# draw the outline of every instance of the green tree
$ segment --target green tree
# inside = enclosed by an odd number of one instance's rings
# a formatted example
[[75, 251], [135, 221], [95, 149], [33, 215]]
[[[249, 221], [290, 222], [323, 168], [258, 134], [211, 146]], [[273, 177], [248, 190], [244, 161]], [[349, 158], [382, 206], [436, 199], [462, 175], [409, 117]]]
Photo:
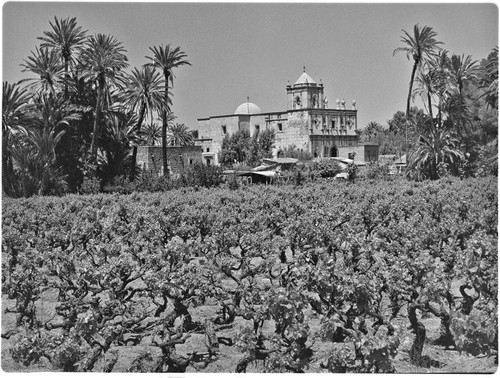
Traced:
[[232, 166], [236, 163], [244, 163], [248, 165], [255, 165], [263, 158], [272, 156], [272, 151], [275, 141], [275, 134], [273, 130], [265, 130], [256, 134], [251, 138], [249, 131], [245, 129], [242, 129], [233, 134], [225, 136], [222, 142], [220, 157], [220, 161], [223, 165]]
[[123, 54], [127, 51], [122, 47], [122, 43], [111, 35], [97, 34], [87, 40], [80, 56], [81, 64], [83, 70], [81, 74], [83, 79], [95, 84], [97, 93], [95, 107], [94, 123], [91, 146], [90, 164], [95, 165], [97, 158], [97, 151], [101, 130], [102, 115], [103, 109], [110, 103], [110, 90], [114, 86], [121, 80], [121, 71], [128, 66], [127, 57]]
[[267, 158], [272, 157], [272, 150], [274, 146], [275, 140], [275, 133], [272, 129], [267, 129], [261, 132], [256, 132], [249, 142], [248, 152], [249, 151], [246, 161], [247, 164], [251, 165], [255, 165], [259, 163], [263, 158]]
[[77, 26], [76, 18], [68, 18], [61, 20], [54, 16], [54, 23], [50, 22], [51, 30], [43, 32], [44, 36], [37, 38], [43, 42], [40, 47], [53, 49], [63, 62], [64, 63], [65, 81], [64, 98], [68, 99], [69, 66], [74, 62], [74, 52], [82, 46], [86, 38], [86, 31], [82, 30], [82, 27]]
[[[135, 132], [140, 133], [142, 124], [145, 116], [148, 111], [159, 110], [163, 107], [163, 103], [164, 99], [162, 91], [162, 86], [163, 82], [160, 74], [155, 72], [151, 67], [144, 67], [140, 70], [134, 68], [131, 74], [127, 75], [126, 80], [126, 85], [120, 97], [119, 98], [133, 111], [138, 113], [138, 118]], [[133, 180], [136, 174], [135, 170], [137, 153], [137, 146], [134, 146], [133, 149], [130, 175], [130, 179]]]
[[249, 155], [249, 150], [251, 139], [249, 131], [245, 129], [241, 129], [243, 130], [239, 130], [233, 134], [227, 134], [223, 139], [221, 147], [220, 160], [221, 164], [227, 166], [233, 166], [233, 164], [246, 162], [247, 158]]
[[173, 69], [185, 65], [191, 65], [189, 61], [186, 59], [187, 55], [177, 47], [173, 48], [168, 44], [165, 46], [161, 45], [159, 46], [149, 47], [154, 56], [150, 57], [145, 57], [153, 62], [148, 64], [157, 69], [161, 70], [164, 76], [164, 95], [165, 99], [161, 116], [162, 122], [162, 144], [163, 166], [163, 171], [165, 175], [169, 175], [168, 167], [167, 148], [167, 136], [168, 122], [169, 104], [171, 103], [169, 100], [169, 83], [173, 83]]

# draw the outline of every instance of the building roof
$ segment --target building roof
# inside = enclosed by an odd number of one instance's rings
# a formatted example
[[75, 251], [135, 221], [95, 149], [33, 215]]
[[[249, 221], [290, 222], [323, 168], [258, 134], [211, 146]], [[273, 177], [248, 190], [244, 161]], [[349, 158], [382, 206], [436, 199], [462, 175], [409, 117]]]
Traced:
[[304, 71], [297, 81], [296, 80], [295, 85], [302, 84], [318, 84]]
[[298, 159], [294, 158], [264, 158], [263, 161], [264, 163], [279, 164], [294, 164], [298, 163]]
[[262, 112], [260, 108], [260, 107], [253, 103], [249, 102], [244, 102], [237, 107], [234, 113], [234, 115], [242, 115], [261, 114]]

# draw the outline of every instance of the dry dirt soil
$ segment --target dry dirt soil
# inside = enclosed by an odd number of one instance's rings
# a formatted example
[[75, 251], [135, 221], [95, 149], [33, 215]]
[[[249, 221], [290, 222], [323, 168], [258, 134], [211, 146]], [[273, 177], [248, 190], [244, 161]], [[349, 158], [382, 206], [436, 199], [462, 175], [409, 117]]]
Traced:
[[[447, 349], [432, 343], [438, 337], [439, 327], [439, 320], [433, 316], [421, 319], [427, 329], [427, 338], [424, 348], [423, 354], [438, 362], [439, 367], [421, 368], [410, 364], [408, 352], [413, 340], [413, 336], [409, 331], [405, 331], [408, 323], [403, 310], [403, 314], [394, 319], [394, 323], [403, 331], [399, 351], [394, 361], [394, 365], [397, 373], [494, 373], [497, 369], [495, 362], [496, 355], [475, 357], [462, 354], [453, 349]], [[220, 353], [216, 359], [203, 369], [195, 364], [188, 367], [187, 372], [198, 372], [213, 373], [217, 372], [234, 373], [238, 360], [244, 356], [233, 346], [220, 345]], [[11, 357], [10, 350], [16, 341], [16, 335], [7, 339], [1, 338], [1, 366], [4, 371], [11, 372], [23, 372], [54, 371], [49, 362], [44, 360], [39, 365], [26, 367], [15, 362]], [[118, 353], [118, 360], [113, 368], [113, 372], [126, 372], [130, 366], [134, 358], [146, 350], [150, 350], [154, 354], [160, 353], [157, 347], [150, 347], [151, 338], [145, 337], [139, 345], [111, 347]], [[317, 341], [313, 344], [314, 358], [307, 371], [309, 373], [324, 373], [328, 371], [321, 368], [320, 363], [326, 361], [332, 343]], [[182, 355], [195, 351], [202, 353], [207, 351], [205, 344], [205, 336], [201, 331], [190, 336], [185, 343], [176, 346], [176, 352]], [[2, 334], [14, 329], [15, 321], [15, 313], [5, 313], [6, 307], [12, 307], [15, 302], [2, 296]], [[190, 309], [194, 321], [203, 323], [204, 319], [216, 317], [216, 306], [201, 306]], [[247, 320], [237, 317], [235, 322], [230, 328], [217, 330], [217, 336], [234, 339], [239, 329], [246, 325], [250, 326]], [[52, 316], [56, 303], [48, 297], [39, 308], [37, 316], [43, 319]], [[261, 362], [248, 365], [247, 372], [253, 373], [263, 372], [264, 368]], [[311, 314], [310, 331], [319, 330], [319, 319]], [[273, 321], [265, 322], [264, 331], [273, 332], [274, 328]]]

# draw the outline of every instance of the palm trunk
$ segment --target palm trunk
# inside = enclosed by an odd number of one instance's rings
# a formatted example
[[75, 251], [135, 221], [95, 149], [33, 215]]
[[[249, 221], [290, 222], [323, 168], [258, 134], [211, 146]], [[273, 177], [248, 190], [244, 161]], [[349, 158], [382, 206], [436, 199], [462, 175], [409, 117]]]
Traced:
[[168, 165], [167, 148], [167, 130], [168, 124], [167, 117], [168, 95], [168, 83], [169, 75], [168, 70], [164, 70], [165, 82], [165, 102], [163, 112], [162, 138], [162, 146], [163, 166], [163, 170], [164, 174], [168, 179], [169, 175]]
[[91, 146], [91, 165], [95, 166], [97, 159], [97, 146], [100, 134], [100, 130], [99, 119], [101, 115], [102, 97], [102, 88], [100, 83], [98, 86], [96, 106], [95, 116], [93, 128], [93, 132]]
[[65, 100], [68, 100], [68, 79], [69, 81], [68, 72], [68, 60], [69, 59], [65, 58], [65, 92], [64, 96]]
[[409, 85], [409, 90], [407, 100], [406, 114], [405, 131], [405, 148], [406, 154], [408, 157], [408, 139], [407, 135], [408, 131], [408, 127], [410, 108], [411, 97], [414, 79], [418, 65], [418, 60], [419, 59], [415, 60], [413, 68]]
[[431, 96], [429, 92], [429, 90], [427, 94], [427, 95], [429, 111], [429, 115], [431, 120], [431, 124], [430, 125], [432, 130], [433, 126], [433, 116], [432, 107]]
[[[130, 177], [130, 181], [134, 181], [136, 174], [136, 170], [137, 150], [137, 146], [134, 146], [133, 149], [131, 164]], [[137, 125], [137, 132], [139, 135], [146, 109], [146, 105], [144, 102], [141, 107], [141, 108]]]

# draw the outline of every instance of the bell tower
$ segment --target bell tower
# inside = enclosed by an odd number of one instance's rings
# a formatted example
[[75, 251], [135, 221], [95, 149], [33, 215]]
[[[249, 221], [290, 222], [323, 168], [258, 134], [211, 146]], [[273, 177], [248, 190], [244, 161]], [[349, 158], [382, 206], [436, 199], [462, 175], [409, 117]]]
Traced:
[[287, 110], [290, 111], [304, 109], [324, 108], [325, 107], [323, 91], [323, 84], [320, 82], [319, 84], [307, 74], [304, 65], [302, 74], [299, 78], [293, 85], [287, 84], [287, 93], [288, 101]]

